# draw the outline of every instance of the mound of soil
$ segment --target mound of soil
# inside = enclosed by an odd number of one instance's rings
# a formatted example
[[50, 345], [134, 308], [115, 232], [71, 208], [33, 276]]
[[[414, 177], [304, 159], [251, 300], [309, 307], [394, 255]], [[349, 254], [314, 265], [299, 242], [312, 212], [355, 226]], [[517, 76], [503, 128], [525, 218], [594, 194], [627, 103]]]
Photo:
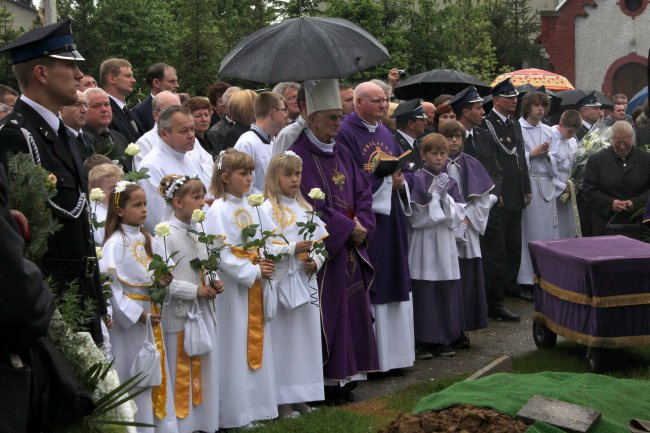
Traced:
[[454, 432], [461, 433], [518, 433], [525, 432], [527, 428], [525, 423], [493, 410], [469, 405], [458, 405], [436, 412], [427, 412], [416, 414], [402, 413], [384, 429], [379, 433], [450, 433]]

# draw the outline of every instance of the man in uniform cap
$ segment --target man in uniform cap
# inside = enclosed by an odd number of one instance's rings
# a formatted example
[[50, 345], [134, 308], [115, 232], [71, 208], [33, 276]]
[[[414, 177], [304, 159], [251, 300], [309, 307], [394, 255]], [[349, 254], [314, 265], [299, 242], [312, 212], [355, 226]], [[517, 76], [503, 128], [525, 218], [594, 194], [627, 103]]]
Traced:
[[[582, 118], [582, 127], [576, 132], [576, 139], [580, 142], [593, 126], [597, 122], [603, 118], [604, 112], [601, 103], [596, 94], [592, 91], [579, 100], [576, 105]], [[586, 193], [581, 188], [576, 191], [576, 198], [581, 228], [581, 232], [583, 236], [592, 236], [592, 214], [591, 205]]]
[[72, 282], [77, 285], [82, 301], [91, 300], [95, 303], [96, 315], [88, 327], [96, 343], [101, 343], [100, 315], [107, 314], [106, 303], [101, 289], [87, 197], [87, 181], [83, 168], [78, 146], [70, 144], [65, 124], [58, 116], [60, 108], [77, 103], [77, 88], [82, 75], [76, 62], [85, 60], [77, 50], [71, 34], [70, 21], [63, 21], [30, 31], [4, 47], [0, 51], [8, 51], [13, 62], [12, 70], [18, 81], [22, 95], [17, 101], [13, 112], [0, 132], [1, 154], [2, 161], [5, 165], [9, 154], [21, 152], [32, 154], [35, 162], [51, 173], [56, 180], [57, 195], [48, 202], [53, 215], [62, 226], [48, 241], [48, 250], [39, 264], [44, 275], [51, 277], [56, 284], [56, 292], [66, 291]]
[[370, 289], [370, 297], [374, 314], [381, 372], [413, 366], [415, 356], [410, 274], [408, 260], [408, 239], [406, 218], [400, 201], [402, 196], [408, 193], [408, 181], [412, 181], [412, 175], [406, 168], [403, 174], [401, 168], [391, 174], [379, 176], [374, 173], [374, 162], [383, 155], [399, 157], [402, 153], [391, 132], [381, 121], [388, 104], [386, 95], [380, 86], [371, 82], [364, 82], [355, 87], [355, 110], [342, 121], [336, 140], [350, 151], [357, 165], [363, 172], [371, 185], [373, 196], [372, 208], [377, 222], [377, 238], [368, 238], [368, 252], [376, 277]]
[[328, 79], [305, 84], [309, 127], [300, 136], [291, 148], [303, 160], [301, 190], [306, 199], [311, 188], [320, 188], [327, 194], [325, 199], [311, 202], [315, 209], [323, 214], [321, 218], [327, 226], [329, 234], [324, 241], [329, 255], [328, 259], [318, 273], [318, 284], [323, 320], [323, 371], [326, 388], [326, 397], [333, 403], [344, 403], [353, 399], [351, 393], [356, 381], [366, 377], [364, 373], [379, 370], [379, 364], [368, 290], [374, 278], [374, 272], [367, 251], [367, 238], [374, 234], [376, 221], [372, 208], [372, 192], [365, 176], [357, 166], [346, 147], [333, 140], [339, 129], [342, 113], [341, 103], [337, 80]]
[[579, 100], [576, 105], [582, 117], [582, 128], [576, 133], [576, 137], [579, 143], [595, 123], [603, 118], [604, 114], [601, 102], [599, 101], [595, 92], [591, 92]]
[[[532, 197], [521, 128], [517, 120], [512, 117], [516, 109], [518, 92], [508, 78], [494, 86], [491, 90], [493, 101], [493, 108], [485, 118], [485, 126], [492, 136], [497, 148], [497, 159], [502, 170], [502, 181], [499, 202], [492, 208], [483, 242], [485, 246], [484, 259], [484, 271], [487, 293], [496, 294], [495, 299], [505, 294], [532, 301], [532, 295], [523, 292], [517, 281], [521, 257], [521, 222], [523, 209], [529, 204]], [[510, 313], [498, 302], [496, 306], [488, 307], [488, 316], [496, 320], [519, 321], [519, 317]]]
[[391, 117], [395, 117], [396, 121], [397, 130], [394, 134], [395, 139], [399, 145], [402, 153], [408, 151], [412, 152], [405, 157], [405, 168], [414, 171], [422, 168], [422, 159], [420, 154], [419, 139], [424, 133], [427, 123], [428, 116], [424, 113], [423, 107], [419, 99], [414, 99], [403, 103], [398, 106]]

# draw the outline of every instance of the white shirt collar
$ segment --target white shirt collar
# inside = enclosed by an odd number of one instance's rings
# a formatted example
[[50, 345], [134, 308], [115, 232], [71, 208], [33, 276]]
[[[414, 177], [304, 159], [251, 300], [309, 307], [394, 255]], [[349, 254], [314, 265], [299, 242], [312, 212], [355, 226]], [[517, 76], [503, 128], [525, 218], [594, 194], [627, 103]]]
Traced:
[[124, 108], [126, 104], [115, 97], [107, 93], [108, 96], [117, 104], [120, 109], [124, 109]]
[[164, 150], [163, 154], [167, 154], [180, 161], [182, 161], [189, 152], [179, 152], [170, 147], [161, 137], [160, 139], [160, 144], [163, 146]]
[[58, 116], [43, 106], [32, 100], [23, 94], [20, 97], [20, 99], [36, 111], [45, 121], [55, 134], [57, 134], [61, 123], [62, 122]]
[[496, 110], [493, 109], [493, 112], [505, 123], [508, 117], [503, 115]]
[[582, 123], [589, 131], [593, 125], [587, 122], [583, 119], [582, 122]]
[[67, 130], [73, 135], [71, 136], [78, 137], [80, 133], [80, 132], [75, 130], [72, 128], [66, 125]]
[[312, 129], [306, 129], [305, 132], [309, 140], [321, 150], [327, 153], [329, 153], [333, 152], [335, 144], [334, 139], [333, 141], [332, 139], [330, 143], [325, 143], [317, 139], [316, 137], [311, 130]]
[[404, 138], [411, 147], [412, 149], [414, 146], [415, 138], [414, 138], [409, 135], [398, 129], [398, 131]]

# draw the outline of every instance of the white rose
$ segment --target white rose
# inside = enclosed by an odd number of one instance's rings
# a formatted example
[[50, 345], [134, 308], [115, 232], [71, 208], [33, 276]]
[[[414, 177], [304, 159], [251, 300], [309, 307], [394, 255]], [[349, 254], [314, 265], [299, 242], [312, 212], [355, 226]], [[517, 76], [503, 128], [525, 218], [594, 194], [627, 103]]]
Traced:
[[325, 198], [325, 193], [319, 188], [312, 188], [308, 194], [309, 197], [314, 200], [324, 200]]
[[265, 199], [263, 194], [254, 194], [247, 197], [248, 204], [254, 207], [262, 205]]
[[165, 237], [169, 235], [170, 233], [170, 227], [168, 223], [163, 222], [156, 225], [154, 229], [154, 233], [158, 236], [161, 237]]
[[100, 202], [101, 202], [106, 196], [102, 189], [100, 188], [94, 188], [92, 189], [91, 189], [89, 197], [91, 201]]
[[139, 153], [141, 149], [140, 148], [137, 144], [131, 143], [126, 147], [125, 152], [125, 154], [130, 156], [134, 156], [138, 154]]
[[205, 221], [206, 217], [206, 214], [200, 209], [195, 209], [192, 213], [191, 220], [198, 223]]
[[96, 253], [96, 257], [99, 261], [100, 260], [103, 258], [103, 251], [101, 247], [96, 247], [95, 249]]

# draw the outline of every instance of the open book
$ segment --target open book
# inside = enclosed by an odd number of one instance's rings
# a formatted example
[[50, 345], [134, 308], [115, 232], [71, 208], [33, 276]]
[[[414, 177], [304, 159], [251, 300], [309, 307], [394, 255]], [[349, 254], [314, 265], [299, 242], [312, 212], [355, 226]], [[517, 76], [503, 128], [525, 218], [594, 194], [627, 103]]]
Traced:
[[403, 166], [405, 159], [413, 150], [407, 150], [398, 157], [387, 154], [379, 154], [373, 161], [373, 173], [378, 177], [383, 177], [391, 175]]

